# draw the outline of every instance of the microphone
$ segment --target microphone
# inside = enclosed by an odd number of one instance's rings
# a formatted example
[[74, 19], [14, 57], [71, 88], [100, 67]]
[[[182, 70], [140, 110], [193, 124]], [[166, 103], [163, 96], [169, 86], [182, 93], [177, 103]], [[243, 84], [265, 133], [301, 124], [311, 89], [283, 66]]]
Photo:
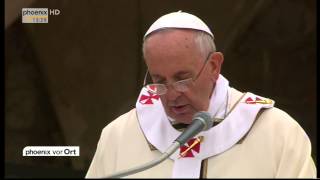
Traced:
[[180, 146], [184, 144], [191, 138], [202, 131], [205, 131], [212, 127], [213, 123], [213, 122], [209, 113], [204, 111], [199, 111], [201, 112], [197, 112], [193, 117], [192, 122], [187, 128], [175, 141], [179, 142]]
[[106, 177], [104, 178], [119, 178], [125, 176], [126, 176], [137, 173], [150, 168], [160, 163], [166, 159], [172, 154], [181, 146], [185, 144], [188, 140], [196, 135], [202, 131], [206, 131], [212, 127], [213, 123], [212, 119], [209, 113], [204, 111], [200, 111], [195, 114], [192, 119], [192, 122], [187, 128], [173, 143], [159, 158], [140, 166], [119, 172]]

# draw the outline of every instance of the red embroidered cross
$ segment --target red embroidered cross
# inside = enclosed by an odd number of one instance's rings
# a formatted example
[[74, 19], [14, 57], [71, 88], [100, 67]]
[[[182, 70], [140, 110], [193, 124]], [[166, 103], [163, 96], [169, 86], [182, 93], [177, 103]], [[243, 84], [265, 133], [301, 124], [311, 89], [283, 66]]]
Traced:
[[200, 144], [202, 140], [203, 137], [201, 136], [202, 137], [194, 138], [190, 139], [187, 143], [187, 145], [184, 145], [180, 147], [180, 157], [185, 158], [190, 157], [194, 157], [194, 152], [199, 153], [200, 151]]
[[256, 102], [250, 97], [249, 97], [244, 101], [248, 104], [256, 104]]
[[152, 98], [153, 99], [158, 100], [159, 98], [159, 96], [157, 95], [151, 94], [153, 93], [148, 92], [149, 95], [144, 95], [142, 94], [139, 100], [140, 103], [143, 104], [153, 104]]
[[248, 97], [245, 101], [245, 103], [250, 104], [258, 104], [256, 103], [261, 104], [271, 104], [272, 102], [272, 100], [268, 99], [262, 99], [258, 97], [254, 98], [256, 99], [254, 100], [250, 97]]

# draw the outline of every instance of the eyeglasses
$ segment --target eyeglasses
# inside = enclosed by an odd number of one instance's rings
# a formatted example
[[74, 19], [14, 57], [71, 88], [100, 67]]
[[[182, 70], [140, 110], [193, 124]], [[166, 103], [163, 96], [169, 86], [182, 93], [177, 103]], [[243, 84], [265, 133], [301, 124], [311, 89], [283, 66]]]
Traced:
[[144, 78], [144, 85], [143, 85], [148, 91], [149, 92], [156, 95], [162, 95], [166, 94], [168, 90], [168, 86], [172, 85], [171, 86], [177, 91], [180, 92], [185, 92], [189, 89], [190, 85], [196, 81], [201, 74], [204, 68], [207, 63], [210, 56], [213, 52], [210, 52], [205, 60], [205, 62], [198, 74], [194, 77], [196, 78], [190, 78], [174, 82], [175, 83], [167, 84], [162, 84], [156, 83], [150, 84], [146, 84], [147, 74], [148, 76], [148, 70]]

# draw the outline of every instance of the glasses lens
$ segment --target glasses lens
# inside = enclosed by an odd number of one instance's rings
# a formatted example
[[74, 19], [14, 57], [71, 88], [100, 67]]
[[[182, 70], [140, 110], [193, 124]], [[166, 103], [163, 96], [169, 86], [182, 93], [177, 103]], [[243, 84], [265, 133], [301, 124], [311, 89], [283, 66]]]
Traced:
[[148, 84], [150, 85], [146, 85], [146, 87], [149, 92], [153, 94], [161, 95], [166, 93], [167, 89], [165, 85], [161, 84]]
[[190, 78], [188, 79], [182, 80], [175, 83], [173, 85], [175, 89], [176, 90], [180, 92], [186, 92], [189, 88], [192, 83], [192, 78]]

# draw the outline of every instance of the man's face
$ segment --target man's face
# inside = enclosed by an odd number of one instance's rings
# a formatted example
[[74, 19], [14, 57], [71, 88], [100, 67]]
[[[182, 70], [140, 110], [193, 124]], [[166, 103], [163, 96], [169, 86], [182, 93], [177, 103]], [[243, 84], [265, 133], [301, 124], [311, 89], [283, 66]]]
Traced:
[[154, 83], [169, 84], [182, 80], [190, 78], [195, 78], [198, 74], [203, 66], [205, 66], [202, 72], [196, 81], [191, 84], [186, 92], [182, 92], [176, 91], [171, 85], [167, 86], [168, 90], [166, 94], [160, 96], [162, 102], [167, 115], [179, 122], [188, 124], [191, 123], [193, 115], [199, 111], [207, 111], [209, 105], [210, 97], [220, 70], [220, 66], [216, 67], [214, 60], [215, 59], [210, 57], [205, 65], [205, 59], [207, 56], [200, 53], [199, 48], [194, 41], [194, 35], [193, 31], [187, 30], [173, 30], [164, 32], [156, 33], [147, 39], [145, 46], [145, 52], [144, 56], [149, 72]]

